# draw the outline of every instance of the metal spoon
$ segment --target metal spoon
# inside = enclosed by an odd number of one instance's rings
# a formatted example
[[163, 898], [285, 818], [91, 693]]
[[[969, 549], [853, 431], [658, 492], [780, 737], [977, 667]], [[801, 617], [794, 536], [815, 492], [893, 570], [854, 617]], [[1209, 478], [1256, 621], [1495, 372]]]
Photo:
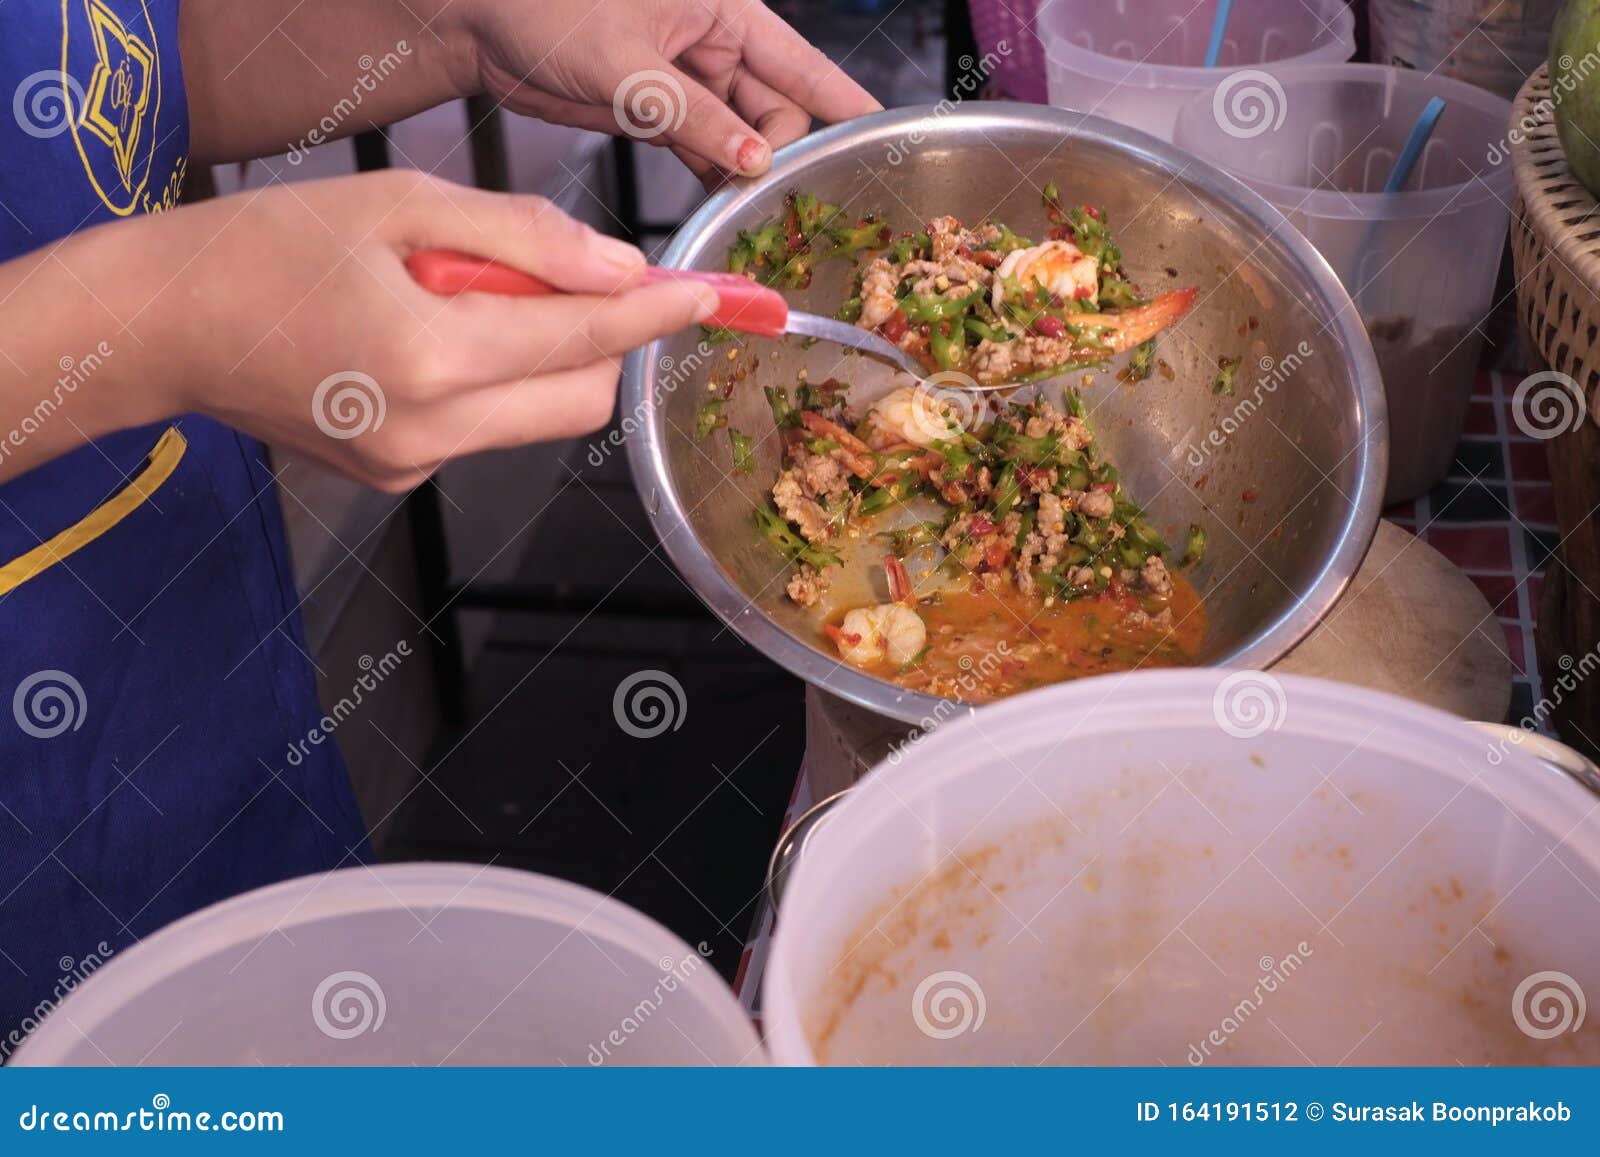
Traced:
[[[886, 362], [920, 380], [926, 377], [926, 368], [902, 350], [875, 333], [843, 321], [791, 309], [781, 294], [738, 274], [679, 270], [650, 266], [643, 281], [648, 284], [671, 280], [695, 281], [712, 287], [719, 295], [719, 307], [704, 324], [763, 337], [800, 336], [847, 347]], [[414, 252], [404, 261], [413, 279], [426, 290], [446, 297], [473, 291], [512, 296], [541, 296], [561, 292], [538, 278], [501, 263], [450, 250], [433, 249]]]

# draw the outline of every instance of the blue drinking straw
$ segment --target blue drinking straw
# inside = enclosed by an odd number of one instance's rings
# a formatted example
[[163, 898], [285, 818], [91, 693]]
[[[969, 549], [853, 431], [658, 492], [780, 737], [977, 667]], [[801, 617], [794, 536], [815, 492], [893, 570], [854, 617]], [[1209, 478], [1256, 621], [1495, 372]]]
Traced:
[[[1427, 102], [1394, 164], [1383, 191], [1387, 195], [1397, 194], [1403, 190], [1434, 131], [1446, 106], [1444, 98], [1435, 96]], [[1355, 270], [1347, 284], [1357, 285], [1364, 256], [1372, 246], [1378, 231], [1378, 223], [1374, 220], [1368, 224], [1361, 242], [1354, 254]], [[1370, 312], [1369, 285], [1359, 285], [1355, 295], [1355, 303], [1359, 312], [1364, 316]]]
[[1216, 67], [1223, 47], [1226, 30], [1234, 0], [1219, 0], [1218, 9], [1212, 26], [1211, 35], [1204, 63], [1207, 68]]
[[1396, 193], [1402, 190], [1433, 133], [1446, 106], [1444, 98], [1436, 96], [1428, 101], [1396, 161], [1384, 189], [1384, 193]]

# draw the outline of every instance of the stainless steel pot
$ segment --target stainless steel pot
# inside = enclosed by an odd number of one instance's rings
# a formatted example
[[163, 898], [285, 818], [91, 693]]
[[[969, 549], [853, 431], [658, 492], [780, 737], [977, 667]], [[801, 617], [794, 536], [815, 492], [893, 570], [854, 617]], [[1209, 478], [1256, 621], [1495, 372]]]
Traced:
[[[1181, 542], [1191, 521], [1209, 531], [1208, 557], [1190, 574], [1206, 601], [1210, 627], [1202, 663], [1264, 668], [1292, 648], [1333, 604], [1366, 553], [1379, 517], [1389, 447], [1383, 387], [1366, 333], [1337, 277], [1309, 243], [1274, 209], [1235, 179], [1163, 142], [1111, 122], [1058, 108], [986, 103], [893, 110], [829, 128], [779, 151], [770, 174], [713, 196], [686, 223], [664, 254], [665, 265], [718, 269], [738, 231], [780, 211], [785, 191], [804, 187], [856, 214], [879, 209], [899, 228], [945, 213], [967, 220], [1001, 218], [1023, 233], [1043, 233], [1039, 188], [1053, 179], [1070, 201], [1104, 207], [1135, 281], [1151, 289], [1198, 284], [1201, 300], [1181, 326], [1160, 340], [1160, 356], [1172, 370], [1131, 387], [1107, 370], [1085, 376], [1090, 418], [1129, 491], [1171, 541]], [[685, 333], [630, 354], [624, 371], [623, 412], [634, 479], [667, 554], [697, 595], [748, 642], [798, 676], [869, 709], [914, 725], [944, 719], [950, 706], [843, 666], [826, 648], [812, 618], [785, 597], [786, 564], [754, 530], [752, 512], [766, 497], [781, 457], [761, 385], [840, 377], [866, 400], [890, 385], [888, 370], [825, 346], [752, 340], [746, 348], [713, 346]], [[733, 474], [725, 438], [698, 442], [693, 433], [709, 374], [747, 368], [725, 411], [733, 427], [761, 438], [752, 475]], [[823, 265], [796, 305], [829, 314], [843, 297], [850, 270], [835, 262]], [[1222, 357], [1243, 358], [1233, 398], [1211, 390]]]

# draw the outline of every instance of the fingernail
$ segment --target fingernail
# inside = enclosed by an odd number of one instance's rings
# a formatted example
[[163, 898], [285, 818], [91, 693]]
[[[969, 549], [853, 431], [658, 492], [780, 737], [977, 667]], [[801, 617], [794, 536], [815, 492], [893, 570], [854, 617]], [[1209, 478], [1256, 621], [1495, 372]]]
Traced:
[[745, 175], [756, 175], [764, 171], [770, 161], [771, 150], [765, 141], [754, 137], [742, 136], [736, 138], [736, 165], [739, 172]]
[[622, 240], [595, 232], [590, 238], [590, 246], [593, 252], [603, 260], [619, 269], [630, 272], [643, 267], [645, 263], [644, 255], [637, 247]]
[[711, 316], [720, 306], [720, 297], [716, 290], [710, 286], [693, 282], [677, 282], [681, 287], [686, 290], [695, 298], [697, 303], [691, 318], [691, 322], [700, 322]]

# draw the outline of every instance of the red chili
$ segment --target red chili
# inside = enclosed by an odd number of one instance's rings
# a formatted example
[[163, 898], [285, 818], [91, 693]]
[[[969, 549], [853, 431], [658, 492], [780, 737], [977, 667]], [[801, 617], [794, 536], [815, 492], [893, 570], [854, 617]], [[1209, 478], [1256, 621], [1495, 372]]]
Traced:
[[896, 309], [882, 324], [879, 328], [884, 337], [893, 342], [898, 342], [906, 333], [909, 327], [908, 320], [900, 310]]
[[892, 243], [893, 231], [889, 226], [885, 225], [881, 230], [879, 236], [879, 243], [883, 246], [887, 247]]
[[989, 249], [980, 251], [974, 256], [977, 263], [988, 268], [997, 268], [1003, 263], [1003, 258], [998, 250]]
[[1075, 236], [1075, 232], [1070, 224], [1063, 224], [1050, 229], [1047, 235], [1047, 239], [1057, 241], [1068, 241], [1073, 240]]
[[1075, 287], [1074, 297], [1081, 300], [1091, 297], [1095, 292], [1094, 287], [1083, 285]]
[[1101, 596], [1102, 601], [1110, 603], [1124, 612], [1130, 612], [1137, 608], [1136, 601], [1122, 584], [1114, 578], [1108, 584], [1106, 589]]
[[1088, 216], [1094, 219], [1098, 220], [1101, 214], [1097, 207], [1089, 206], [1085, 206], [1084, 209]]
[[1032, 327], [1035, 332], [1050, 338], [1059, 338], [1065, 335], [1065, 325], [1061, 320], [1045, 312], [1033, 320]]
[[970, 526], [972, 533], [980, 536], [992, 533], [995, 529], [995, 524], [986, 517], [979, 515], [973, 517]]

